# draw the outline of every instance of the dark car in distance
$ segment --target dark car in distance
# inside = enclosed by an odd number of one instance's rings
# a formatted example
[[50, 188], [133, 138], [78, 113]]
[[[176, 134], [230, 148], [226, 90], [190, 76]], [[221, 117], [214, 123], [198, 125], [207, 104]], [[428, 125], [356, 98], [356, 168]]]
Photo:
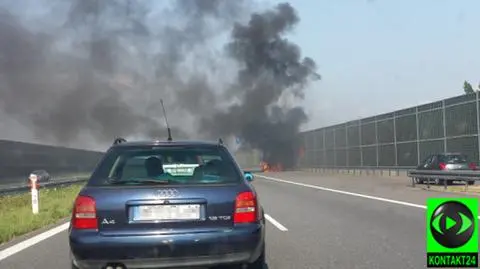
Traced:
[[251, 269], [263, 269], [265, 262], [265, 222], [263, 209], [259, 202], [258, 194], [250, 182], [252, 175], [243, 172], [225, 146], [221, 143], [178, 141], [127, 142], [123, 139], [122, 143], [116, 143], [108, 150], [75, 200], [69, 230], [69, 241], [72, 264], [72, 268], [105, 268], [109, 269], [134, 268], [231, 267], [241, 266]]
[[[468, 161], [468, 157], [464, 154], [458, 153], [441, 153], [429, 155], [424, 161], [423, 160], [417, 168], [419, 170], [477, 170], [477, 166], [476, 163]], [[415, 183], [423, 183], [428, 179], [421, 178], [417, 178]], [[444, 184], [443, 180], [439, 179], [435, 179], [434, 183], [439, 185]], [[476, 182], [472, 181], [469, 181], [468, 184], [472, 185]]]

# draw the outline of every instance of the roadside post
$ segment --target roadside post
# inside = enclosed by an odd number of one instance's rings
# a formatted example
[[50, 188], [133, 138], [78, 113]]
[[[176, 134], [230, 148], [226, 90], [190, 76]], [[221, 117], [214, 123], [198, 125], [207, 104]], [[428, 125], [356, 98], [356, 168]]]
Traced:
[[32, 211], [33, 214], [38, 214], [39, 212], [39, 194], [38, 190], [39, 188], [38, 179], [37, 175], [33, 174], [30, 174], [29, 178], [31, 191]]

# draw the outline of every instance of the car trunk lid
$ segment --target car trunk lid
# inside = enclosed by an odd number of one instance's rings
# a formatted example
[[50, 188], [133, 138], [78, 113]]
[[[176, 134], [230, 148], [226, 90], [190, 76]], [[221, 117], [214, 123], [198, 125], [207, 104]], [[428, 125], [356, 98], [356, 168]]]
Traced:
[[131, 186], [91, 187], [85, 189], [83, 195], [87, 195], [95, 199], [97, 212], [98, 230], [104, 235], [128, 235], [169, 233], [198, 232], [230, 228], [233, 226], [233, 214], [236, 195], [240, 192], [245, 191], [248, 187], [242, 184], [210, 184], [203, 186], [199, 184], [188, 186], [158, 185], [152, 186]]

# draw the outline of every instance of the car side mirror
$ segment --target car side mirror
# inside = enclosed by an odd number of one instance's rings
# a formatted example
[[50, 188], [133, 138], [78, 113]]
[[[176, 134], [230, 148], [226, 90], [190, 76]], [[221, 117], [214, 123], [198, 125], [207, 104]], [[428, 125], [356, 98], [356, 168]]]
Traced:
[[253, 181], [254, 177], [253, 173], [246, 171], [244, 171], [244, 178], [248, 181]]

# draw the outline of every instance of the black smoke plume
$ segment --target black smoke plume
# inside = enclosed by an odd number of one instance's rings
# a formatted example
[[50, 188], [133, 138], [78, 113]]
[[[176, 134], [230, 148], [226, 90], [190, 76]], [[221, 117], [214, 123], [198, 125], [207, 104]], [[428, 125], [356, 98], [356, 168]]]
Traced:
[[303, 90], [310, 80], [321, 78], [316, 72], [315, 62], [309, 58], [302, 58], [299, 47], [285, 38], [285, 34], [297, 24], [299, 19], [291, 5], [287, 4], [279, 4], [274, 10], [253, 14], [247, 25], [235, 24], [231, 35], [232, 41], [226, 45], [227, 53], [239, 63], [240, 69], [238, 73], [237, 82], [232, 89], [240, 102], [231, 106], [225, 111], [220, 112], [210, 119], [206, 119], [205, 125], [211, 133], [236, 134], [245, 140], [251, 147], [259, 149], [263, 152], [265, 161], [276, 165], [280, 164], [285, 168], [291, 168], [294, 164], [296, 149], [295, 139], [301, 125], [306, 122], [307, 116], [301, 107], [294, 107], [280, 104], [282, 98], [304, 98]]
[[[262, 150], [268, 160], [288, 165], [292, 162], [295, 134], [307, 118], [302, 108], [294, 106], [296, 100], [303, 97], [303, 90], [310, 80], [319, 77], [315, 72], [315, 64], [310, 58], [302, 58], [298, 47], [284, 37], [300, 21], [290, 4], [280, 4], [271, 10], [251, 14], [254, 4], [246, 0], [180, 0], [176, 1], [134, 0], [73, 0], [65, 1], [43, 0], [8, 0], [0, 2], [0, 122], [17, 122], [28, 129], [34, 142], [86, 148], [104, 147], [120, 136], [128, 138], [167, 138], [159, 99], [164, 99], [175, 138], [201, 138], [216, 139], [220, 136], [239, 136], [250, 146]], [[19, 132], [14, 138], [23, 139]]]

